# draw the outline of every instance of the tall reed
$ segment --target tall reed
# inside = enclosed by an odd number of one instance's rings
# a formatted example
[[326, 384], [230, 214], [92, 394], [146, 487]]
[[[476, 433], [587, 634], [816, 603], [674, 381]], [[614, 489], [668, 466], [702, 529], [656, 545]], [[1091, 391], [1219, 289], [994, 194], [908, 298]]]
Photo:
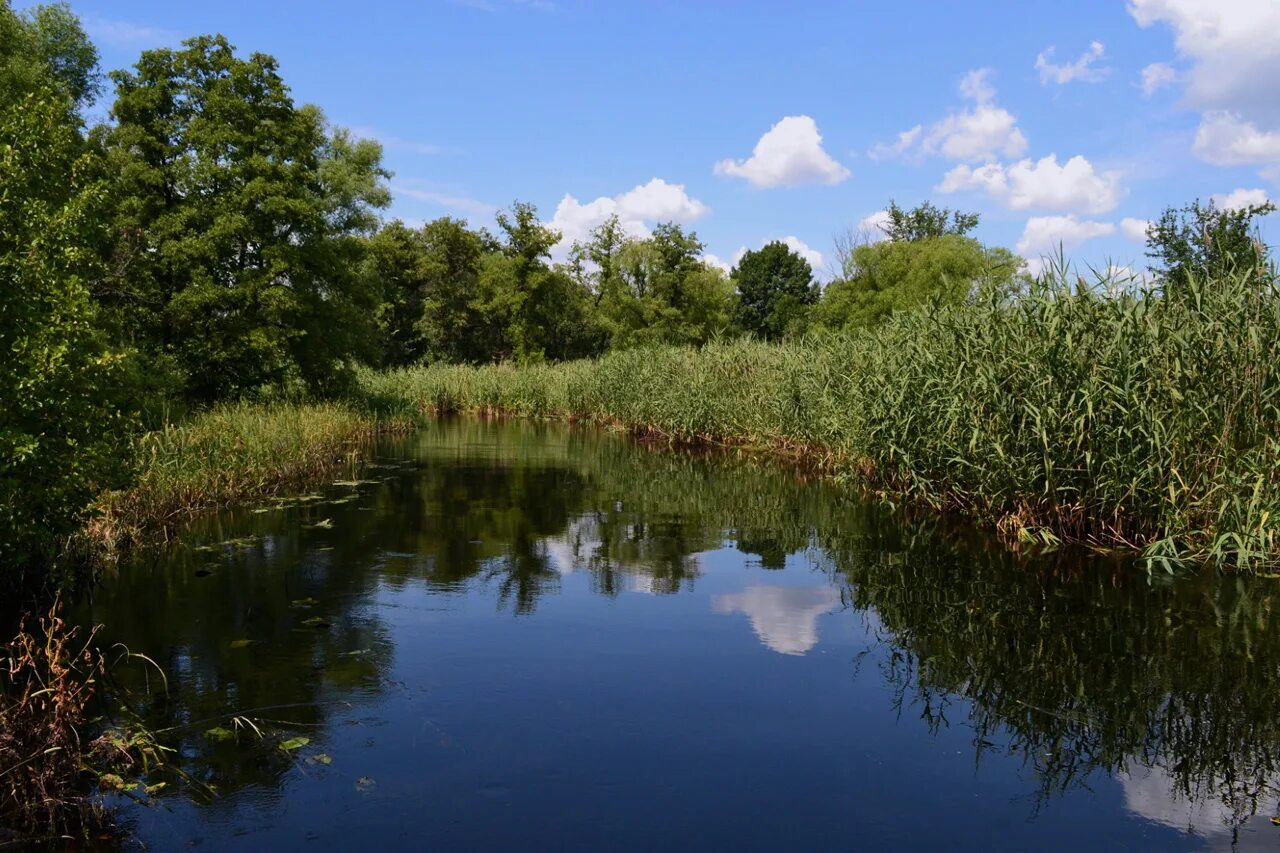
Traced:
[[802, 453], [890, 498], [970, 513], [1012, 538], [1084, 541], [1098, 547], [1140, 548], [1156, 565], [1194, 558], [1253, 569], [1279, 561], [1276, 523], [1280, 510], [1280, 286], [1274, 276], [1239, 275], [1195, 282], [1173, 296], [1152, 289], [1088, 286], [1059, 272], [1012, 299], [992, 296], [905, 314], [872, 331], [772, 345], [746, 341], [714, 343], [701, 349], [659, 348], [611, 353], [596, 361], [549, 366], [429, 367], [361, 375], [363, 394], [376, 407], [405, 414], [464, 409], [532, 416], [585, 418], [689, 441], [723, 442]]

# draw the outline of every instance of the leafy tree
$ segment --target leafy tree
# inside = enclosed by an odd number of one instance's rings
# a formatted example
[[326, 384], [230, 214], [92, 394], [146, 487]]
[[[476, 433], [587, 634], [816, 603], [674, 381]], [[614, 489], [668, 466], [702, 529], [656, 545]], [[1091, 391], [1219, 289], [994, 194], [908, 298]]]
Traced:
[[735, 322], [742, 330], [767, 340], [775, 340], [797, 330], [804, 322], [810, 307], [818, 301], [819, 290], [808, 262], [782, 242], [774, 241], [759, 250], [745, 252], [730, 276], [738, 289], [734, 315]]
[[36, 88], [48, 86], [68, 96], [77, 109], [91, 103], [100, 92], [101, 82], [97, 51], [81, 26], [78, 19], [65, 3], [33, 6], [19, 15], [14, 13], [8, 0], [0, 0], [0, 108], [13, 106]]
[[660, 223], [648, 239], [626, 238], [616, 217], [611, 217], [594, 231], [589, 242], [574, 246], [571, 265], [582, 284], [595, 298], [601, 323], [608, 332], [610, 345], [619, 348], [656, 344], [703, 344], [727, 325], [731, 291], [724, 274], [701, 260], [703, 245], [694, 233], [686, 233], [677, 223]]
[[946, 208], [938, 208], [928, 201], [908, 211], [899, 207], [895, 201], [891, 200], [886, 210], [887, 223], [881, 227], [889, 241], [904, 242], [948, 236], [964, 236], [979, 224], [979, 214], [956, 211]]
[[872, 326], [884, 321], [895, 312], [914, 309], [933, 299], [951, 303], [963, 302], [978, 288], [1013, 289], [1023, 273], [1025, 263], [1007, 248], [985, 248], [973, 238], [951, 235], [906, 241], [885, 241], [857, 246], [847, 267], [845, 277], [828, 285], [815, 312], [815, 320], [820, 326], [830, 329]]
[[510, 211], [498, 213], [497, 223], [504, 236], [502, 255], [506, 266], [496, 261], [489, 264], [491, 286], [481, 288], [489, 297], [488, 310], [499, 315], [505, 310], [510, 319], [508, 336], [511, 356], [521, 361], [562, 360], [596, 355], [603, 350], [607, 340], [594, 315], [592, 295], [564, 268], [549, 266], [550, 249], [561, 240], [561, 234], [541, 224], [534, 205], [516, 202]]
[[1262, 274], [1268, 252], [1258, 235], [1255, 219], [1276, 211], [1275, 205], [1269, 202], [1235, 209], [1219, 209], [1211, 202], [1204, 206], [1197, 200], [1181, 209], [1167, 208], [1160, 219], [1150, 224], [1147, 233], [1147, 255], [1159, 264], [1155, 268], [1171, 290], [1184, 289], [1192, 279], [1204, 279], [1233, 272], [1253, 272]]
[[222, 36], [203, 36], [186, 41], [182, 49], [145, 51], [133, 71], [113, 72], [118, 96], [111, 113], [116, 124], [95, 131], [115, 187], [110, 274], [97, 284], [96, 295], [109, 311], [116, 334], [177, 367], [190, 397], [207, 399], [298, 382], [315, 390], [334, 386], [349, 356], [369, 356], [367, 324], [377, 302], [358, 272], [365, 236], [377, 225], [374, 210], [389, 203], [378, 145], [339, 131], [328, 133], [318, 108], [295, 106], [273, 58], [259, 53], [242, 60]]
[[[91, 264], [97, 209], [105, 194], [103, 186], [87, 182], [90, 174], [69, 93], [53, 86], [36, 86], [20, 99], [6, 91], [10, 103], [0, 106], [0, 353], [0, 503], [0, 551], [7, 572], [38, 569], [55, 555], [61, 541], [76, 526], [93, 496], [104, 487], [116, 485], [125, 472], [121, 444], [128, 432], [110, 395], [119, 358], [105, 349], [94, 328], [95, 316], [85, 279]], [[0, 7], [0, 22], [9, 11]]]

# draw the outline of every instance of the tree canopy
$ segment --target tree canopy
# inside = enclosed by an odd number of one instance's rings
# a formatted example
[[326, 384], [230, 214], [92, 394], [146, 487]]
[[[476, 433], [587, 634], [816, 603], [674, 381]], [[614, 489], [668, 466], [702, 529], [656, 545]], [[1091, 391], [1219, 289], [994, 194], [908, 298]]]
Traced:
[[809, 308], [818, 301], [819, 292], [810, 263], [784, 243], [775, 240], [758, 250], [746, 251], [730, 275], [738, 291], [734, 314], [734, 322], [741, 330], [767, 340], [776, 340], [803, 327]]

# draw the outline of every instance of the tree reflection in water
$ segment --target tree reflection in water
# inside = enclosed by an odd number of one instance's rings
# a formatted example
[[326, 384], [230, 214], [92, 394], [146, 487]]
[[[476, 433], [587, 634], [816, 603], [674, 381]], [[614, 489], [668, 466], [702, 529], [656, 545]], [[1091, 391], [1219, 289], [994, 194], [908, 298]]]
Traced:
[[617, 436], [553, 425], [454, 421], [388, 445], [363, 475], [378, 482], [324, 489], [324, 498], [277, 510], [230, 513], [193, 528], [191, 542], [223, 545], [178, 548], [122, 568], [85, 606], [83, 618], [107, 623], [110, 639], [151, 655], [169, 673], [171, 690], [146, 693], [151, 724], [165, 728], [185, 770], [225, 791], [250, 786], [274, 791], [293, 762], [277, 749], [246, 750], [205, 734], [235, 713], [250, 713], [295, 729], [361, 722], [361, 704], [383, 693], [393, 650], [377, 607], [381, 591], [420, 586], [436, 594], [490, 589], [499, 608], [535, 618], [540, 599], [557, 592], [566, 573], [586, 572], [593, 592], [610, 598], [630, 589], [673, 595], [693, 589], [707, 553], [734, 546], [759, 568], [779, 568], [791, 557], [813, 565], [823, 583], [794, 589], [757, 584], [713, 599], [717, 612], [746, 614], [762, 643], [783, 654], [803, 654], [819, 643], [817, 619], [842, 605], [878, 627], [883, 674], [902, 708], [916, 709], [932, 728], [969, 724], [978, 761], [992, 749], [1008, 750], [1036, 772], [1040, 801], [1109, 773], [1121, 781], [1133, 808], [1165, 822], [1213, 820], [1230, 826], [1275, 806], [1276, 759], [1280, 752], [1280, 627], [1271, 582], [1202, 574], [1180, 578], [1151, 577], [1120, 563], [1064, 553], [1020, 559], [970, 532], [895, 516], [854, 500], [833, 485], [731, 455], [648, 449]]

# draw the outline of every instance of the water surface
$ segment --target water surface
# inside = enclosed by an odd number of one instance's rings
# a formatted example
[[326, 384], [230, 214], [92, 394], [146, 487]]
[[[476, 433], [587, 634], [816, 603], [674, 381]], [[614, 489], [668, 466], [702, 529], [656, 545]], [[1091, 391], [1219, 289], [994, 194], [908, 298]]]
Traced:
[[1148, 850], [1271, 849], [1279, 843], [1274, 760], [1280, 752], [1280, 634], [1274, 581], [1214, 577], [1153, 578], [1121, 564], [1060, 554], [1019, 560], [975, 534], [892, 517], [825, 484], [767, 464], [641, 447], [619, 436], [555, 425], [450, 421], [382, 446], [360, 481], [331, 485], [288, 505], [250, 508], [202, 523], [182, 546], [124, 568], [98, 591], [82, 617], [106, 624], [105, 638], [154, 657], [170, 676], [168, 693], [140, 666], [125, 671], [134, 688], [152, 687], [148, 710], [193, 782], [172, 785], [155, 806], [125, 812], [148, 849], [656, 849]]

